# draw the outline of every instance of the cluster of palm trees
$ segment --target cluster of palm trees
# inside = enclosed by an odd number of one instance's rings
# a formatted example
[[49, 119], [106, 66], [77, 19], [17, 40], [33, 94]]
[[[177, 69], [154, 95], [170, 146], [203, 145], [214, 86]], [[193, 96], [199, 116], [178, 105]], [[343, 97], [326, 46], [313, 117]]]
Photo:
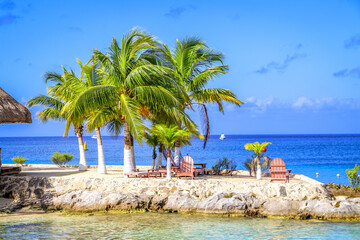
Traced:
[[[167, 45], [158, 41], [151, 35], [137, 29], [132, 29], [122, 37], [120, 43], [114, 37], [110, 47], [106, 53], [94, 49], [91, 59], [85, 64], [78, 60], [82, 72], [79, 76], [63, 67], [63, 73], [47, 72], [45, 76], [46, 83], [53, 83], [48, 88], [47, 95], [39, 95], [28, 101], [29, 108], [38, 105], [46, 107], [36, 115], [43, 123], [51, 119], [66, 121], [65, 136], [67, 136], [71, 126], [73, 127], [79, 143], [80, 159], [79, 170], [86, 170], [87, 166], [83, 142], [84, 129], [90, 132], [96, 130], [98, 149], [98, 173], [106, 173], [104, 155], [100, 130], [106, 127], [111, 134], [118, 135], [124, 130], [124, 174], [136, 169], [134, 150], [134, 139], [141, 144], [145, 138], [147, 143], [153, 147], [153, 168], [155, 167], [156, 147], [159, 146], [159, 160], [163, 150], [166, 146], [168, 157], [168, 171], [170, 171], [170, 151], [174, 149], [174, 161], [178, 165], [181, 145], [188, 142], [194, 136], [203, 137], [197, 129], [197, 125], [193, 122], [186, 112], [198, 109], [203, 113], [204, 125], [204, 148], [210, 133], [209, 120], [206, 104], [215, 102], [222, 113], [224, 101], [240, 106], [242, 102], [238, 100], [232, 91], [218, 88], [206, 88], [209, 81], [227, 72], [228, 66], [223, 64], [223, 55], [209, 48], [202, 40], [195, 38], [189, 38], [182, 40], [177, 40], [175, 48], [171, 50]], [[152, 127], [147, 129], [150, 122]]]

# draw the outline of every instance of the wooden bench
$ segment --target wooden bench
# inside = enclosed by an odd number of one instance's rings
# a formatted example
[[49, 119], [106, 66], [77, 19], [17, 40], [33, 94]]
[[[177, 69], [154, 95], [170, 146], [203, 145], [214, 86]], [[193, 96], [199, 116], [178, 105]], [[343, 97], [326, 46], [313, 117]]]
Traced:
[[135, 169], [137, 170], [134, 170], [131, 172], [124, 174], [129, 178], [133, 178], [131, 177], [138, 178], [148, 178], [149, 174], [148, 176], [148, 172], [140, 172], [139, 169]]
[[166, 174], [166, 169], [165, 171], [161, 169], [158, 170], [154, 169], [148, 169], [148, 177], [164, 177]]
[[271, 166], [269, 170], [271, 174], [271, 182], [274, 181], [282, 181], [289, 182], [289, 178], [291, 170], [290, 169], [286, 169], [284, 161], [280, 158], [276, 158], [271, 161]]
[[[19, 175], [19, 174], [21, 171], [21, 167], [1, 167], [0, 170], [0, 176], [11, 175]], [[20, 175], [22, 176], [26, 175], [24, 174]]]

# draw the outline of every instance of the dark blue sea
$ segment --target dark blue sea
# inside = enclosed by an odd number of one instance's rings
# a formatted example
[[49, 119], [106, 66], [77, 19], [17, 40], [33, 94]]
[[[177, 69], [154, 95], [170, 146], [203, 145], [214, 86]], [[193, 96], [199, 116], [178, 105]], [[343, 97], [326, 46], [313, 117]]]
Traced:
[[[203, 141], [198, 139], [192, 140], [192, 145], [183, 147], [181, 151], [183, 156], [187, 154], [193, 157], [194, 161], [200, 163], [207, 163], [210, 168], [216, 160], [225, 157], [236, 161], [238, 169], [244, 169], [244, 163], [247, 158], [251, 156], [251, 152], [244, 150], [244, 144], [251, 142], [273, 142], [267, 148], [267, 155], [272, 158], [279, 157], [285, 161], [287, 168], [292, 169], [292, 173], [299, 173], [314, 178], [319, 181], [325, 183], [332, 182], [344, 184], [348, 184], [348, 181], [345, 170], [349, 168], [353, 168], [356, 163], [360, 165], [360, 135], [253, 135], [249, 136], [241, 135], [226, 136], [226, 140], [219, 140], [219, 136], [213, 135], [208, 142], [206, 149], [203, 149]], [[75, 155], [75, 158], [68, 164], [78, 164], [79, 158], [78, 143], [76, 137], [63, 138], [61, 137], [18, 137], [14, 138], [0, 138], [0, 146], [2, 149], [2, 163], [12, 163], [11, 158], [15, 156], [22, 156], [30, 159], [25, 163], [34, 164], [52, 164], [50, 159], [53, 152], [67, 152]], [[123, 137], [103, 137], [103, 142], [105, 154], [105, 162], [109, 165], [123, 165]], [[140, 146], [136, 144], [135, 149], [136, 165], [151, 165], [152, 152], [151, 148], [144, 144]], [[89, 165], [97, 165], [97, 147], [96, 140], [87, 135], [84, 139], [89, 149], [85, 154]], [[316, 172], [320, 174], [316, 178]], [[336, 176], [340, 173], [340, 177]]]

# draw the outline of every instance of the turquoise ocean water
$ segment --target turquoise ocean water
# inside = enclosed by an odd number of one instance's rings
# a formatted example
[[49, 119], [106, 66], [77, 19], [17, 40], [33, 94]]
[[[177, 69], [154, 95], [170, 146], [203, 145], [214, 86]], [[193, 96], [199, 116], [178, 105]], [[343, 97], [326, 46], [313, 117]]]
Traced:
[[360, 223], [354, 222], [342, 222], [302, 221], [274, 219], [240, 218], [175, 214], [146, 213], [138, 214], [131, 214], [104, 215], [82, 216], [57, 216], [45, 214], [41, 215], [4, 218], [0, 217], [0, 239], [95, 239], [338, 239], [359, 239], [360, 233]]
[[[217, 159], [225, 157], [236, 161], [239, 169], [244, 169], [243, 163], [252, 154], [244, 149], [244, 143], [259, 141], [262, 142], [268, 141], [274, 144], [267, 146], [267, 154], [272, 158], [279, 157], [283, 159], [290, 170], [294, 173], [304, 174], [325, 183], [332, 182], [347, 184], [348, 182], [345, 170], [354, 167], [355, 163], [360, 164], [360, 135], [254, 135], [249, 136], [243, 135], [227, 135], [226, 139], [221, 141], [218, 136], [214, 135], [209, 139], [206, 149], [203, 149], [203, 141], [198, 139], [194, 139], [191, 146], [186, 146], [182, 148], [182, 155], [190, 154], [197, 163], [207, 163], [210, 168]], [[79, 154], [77, 141], [76, 137], [63, 138], [61, 137], [18, 137], [14, 138], [0, 138], [0, 146], [2, 149], [2, 163], [12, 163], [11, 158], [19, 155], [29, 159], [26, 163], [39, 164], [52, 164], [50, 158], [54, 151], [68, 152], [76, 156], [69, 164], [77, 164], [79, 160]], [[105, 154], [105, 162], [109, 165], [123, 165], [123, 137], [104, 137], [103, 142]], [[139, 165], [151, 165], [152, 149], [145, 144], [140, 147], [137, 143], [135, 147], [136, 163]], [[88, 164], [93, 165], [97, 165], [97, 149], [96, 140], [87, 135], [84, 139], [87, 144], [89, 149], [86, 153]], [[319, 176], [315, 177], [318, 171]], [[340, 177], [335, 176], [340, 173]]]

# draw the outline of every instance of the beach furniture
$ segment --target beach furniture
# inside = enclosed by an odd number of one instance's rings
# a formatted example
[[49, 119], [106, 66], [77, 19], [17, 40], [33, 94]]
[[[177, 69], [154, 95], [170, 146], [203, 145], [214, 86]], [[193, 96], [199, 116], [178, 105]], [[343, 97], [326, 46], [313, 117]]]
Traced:
[[[0, 170], [0, 176], [11, 175], [19, 175], [19, 174], [21, 171], [21, 167], [1, 167]], [[24, 175], [26, 174], [22, 174], [22, 176]]]
[[132, 172], [124, 174], [129, 178], [148, 178], [149, 174], [148, 176], [148, 172], [140, 172], [139, 169], [135, 169], [137, 170], [133, 170]]
[[[194, 163], [194, 166], [198, 166], [200, 167], [196, 167], [196, 173], [201, 175], [205, 175], [206, 169], [206, 163]], [[175, 172], [179, 171], [179, 166], [176, 166], [175, 162], [174, 161], [172, 153], [170, 157], [171, 163], [171, 171], [177, 173]], [[165, 149], [163, 152], [165, 158], [166, 160], [167, 153]], [[161, 166], [161, 169], [166, 169], [166, 164], [165, 166]], [[183, 158], [180, 153], [181, 160]], [[187, 155], [188, 157], [188, 154]]]
[[[2, 167], [1, 158], [1, 147], [0, 149], [0, 176], [11, 175], [19, 175], [19, 174], [21, 171], [21, 167]], [[21, 174], [21, 176], [23, 176], [26, 174]]]
[[166, 168], [165, 170], [163, 169], [148, 169], [148, 177], [165, 177], [166, 175]]
[[271, 174], [271, 182], [274, 181], [282, 181], [289, 182], [289, 177], [291, 170], [285, 168], [285, 164], [284, 161], [280, 158], [276, 158], [271, 161], [271, 166], [269, 170]]
[[196, 167], [196, 173], [198, 174], [205, 175], [206, 167], [206, 163], [194, 163], [194, 166], [199, 166], [201, 167]]
[[194, 176], [197, 176], [196, 169], [194, 166], [193, 159], [189, 156], [187, 155], [181, 159], [179, 167], [173, 167], [178, 169], [176, 169], [176, 174], [178, 178], [182, 177], [186, 177], [186, 176], [194, 178]]

